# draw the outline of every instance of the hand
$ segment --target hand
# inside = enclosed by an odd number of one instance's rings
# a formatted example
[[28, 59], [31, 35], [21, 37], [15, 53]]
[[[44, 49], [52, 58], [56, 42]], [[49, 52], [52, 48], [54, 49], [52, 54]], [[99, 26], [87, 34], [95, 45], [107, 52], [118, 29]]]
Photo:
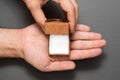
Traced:
[[[73, 33], [75, 31], [75, 27], [78, 19], [78, 6], [76, 0], [52, 0], [60, 4], [61, 8], [66, 12], [68, 20], [69, 20], [70, 28], [71, 33]], [[48, 0], [23, 0], [29, 9], [33, 16], [35, 20], [42, 28], [43, 29], [44, 29], [43, 25], [44, 25], [46, 18], [41, 8], [42, 8], [43, 5], [47, 3]]]
[[[42, 30], [37, 24], [33, 24], [21, 30], [22, 37], [21, 38], [21, 49], [23, 53], [23, 57], [26, 61], [39, 70], [46, 72], [51, 71], [56, 71], [67, 70], [74, 69], [75, 67], [75, 63], [72, 61], [52, 61], [49, 59], [48, 52], [48, 36], [45, 35]], [[89, 27], [84, 25], [80, 25], [78, 24], [76, 28], [76, 32], [72, 34], [71, 43], [70, 41], [71, 45], [70, 56], [70, 60], [78, 60], [82, 59], [95, 57], [101, 54], [102, 52], [102, 47], [105, 46], [106, 42], [107, 41], [103, 40], [101, 34], [92, 32], [88, 32], [90, 31], [90, 29]]]

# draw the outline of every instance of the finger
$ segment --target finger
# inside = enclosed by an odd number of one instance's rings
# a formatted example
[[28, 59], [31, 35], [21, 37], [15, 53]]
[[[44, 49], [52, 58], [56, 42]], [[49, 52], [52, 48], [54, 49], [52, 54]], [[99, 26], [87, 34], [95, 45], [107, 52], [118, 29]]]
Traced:
[[38, 9], [34, 10], [31, 10], [31, 12], [35, 20], [42, 28], [43, 29], [44, 29], [43, 25], [44, 25], [46, 18], [42, 10], [40, 9], [36, 10]]
[[82, 24], [77, 24], [76, 31], [82, 31], [89, 32], [90, 31], [90, 27]]
[[[45, 69], [45, 72], [54, 71], [58, 71], [71, 70], [75, 68], [75, 63], [72, 61], [59, 61], [55, 62], [51, 62]], [[68, 65], [69, 65], [69, 66], [68, 67]]]
[[[30, 3], [29, 1], [29, 5], [27, 2], [26, 4], [30, 11], [36, 22], [43, 28], [43, 26], [45, 22], [46, 18], [43, 11], [42, 10], [40, 5], [42, 4], [34, 2], [32, 3], [33, 2]], [[34, 4], [33, 5], [33, 3], [34, 3]]]
[[98, 40], [102, 38], [102, 35], [98, 33], [92, 32], [85, 32], [77, 31], [72, 35], [71, 40], [81, 40], [79, 39], [83, 40], [81, 39], [86, 40]]
[[[71, 33], [75, 32], [76, 19], [75, 8], [72, 2], [70, 1], [72, 0], [52, 0], [55, 1], [60, 4], [61, 8], [67, 13], [67, 18], [69, 21], [70, 27], [70, 31]], [[66, 6], [66, 4], [67, 4], [67, 5]]]
[[70, 48], [73, 50], [80, 50], [87, 49], [98, 48], [102, 47], [106, 45], [106, 41], [104, 40], [98, 40], [88, 41], [84, 41], [78, 40], [76, 41], [72, 41], [71, 44]]
[[72, 50], [70, 53], [70, 59], [73, 60], [79, 60], [88, 58], [92, 58], [98, 56], [102, 53], [102, 49], [100, 48], [95, 48], [95, 49], [81, 50]]
[[71, 1], [73, 4], [75, 8], [76, 19], [76, 23], [78, 20], [78, 16], [79, 10], [78, 12], [79, 8], [78, 10], [78, 5], [76, 0], [71, 0]]

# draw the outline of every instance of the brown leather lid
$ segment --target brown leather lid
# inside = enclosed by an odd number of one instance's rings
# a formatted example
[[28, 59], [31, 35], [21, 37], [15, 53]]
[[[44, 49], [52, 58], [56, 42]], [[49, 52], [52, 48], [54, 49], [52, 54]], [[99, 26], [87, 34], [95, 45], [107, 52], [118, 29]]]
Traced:
[[52, 19], [54, 20], [49, 20], [45, 22], [45, 34], [69, 34], [69, 26], [68, 22], [63, 22], [58, 19]]

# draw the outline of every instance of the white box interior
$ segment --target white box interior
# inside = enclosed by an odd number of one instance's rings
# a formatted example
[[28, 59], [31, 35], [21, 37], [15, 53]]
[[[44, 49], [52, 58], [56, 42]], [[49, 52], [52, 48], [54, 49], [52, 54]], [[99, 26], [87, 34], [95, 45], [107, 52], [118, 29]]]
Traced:
[[49, 42], [49, 51], [50, 55], [68, 55], [69, 53], [69, 35], [50, 35]]

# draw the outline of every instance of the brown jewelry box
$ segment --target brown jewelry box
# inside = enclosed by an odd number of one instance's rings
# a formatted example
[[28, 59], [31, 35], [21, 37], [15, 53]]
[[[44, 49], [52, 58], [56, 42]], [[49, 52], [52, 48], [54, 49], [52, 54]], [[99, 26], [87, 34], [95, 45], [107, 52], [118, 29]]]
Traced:
[[[49, 35], [56, 34], [65, 35], [69, 35], [69, 23], [68, 22], [56, 21], [46, 21], [45, 24], [45, 34]], [[57, 60], [69, 60], [69, 52], [68, 55], [63, 54], [59, 54], [58, 56], [58, 54], [54, 54], [54, 55], [49, 53], [49, 55], [52, 59]], [[69, 44], [68, 46], [70, 46]]]

